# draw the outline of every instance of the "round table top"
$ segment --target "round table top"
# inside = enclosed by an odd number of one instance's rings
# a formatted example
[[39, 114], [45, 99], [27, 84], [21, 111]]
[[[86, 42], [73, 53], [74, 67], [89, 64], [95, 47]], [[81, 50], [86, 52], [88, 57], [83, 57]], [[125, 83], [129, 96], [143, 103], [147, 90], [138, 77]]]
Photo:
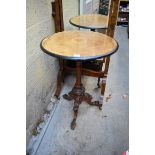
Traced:
[[103, 15], [99, 14], [86, 14], [82, 15], [73, 17], [69, 20], [70, 23], [75, 26], [80, 28], [93, 29], [97, 29], [104, 28], [104, 29], [108, 28], [108, 16]]
[[66, 59], [75, 60], [86, 60], [95, 59], [110, 55], [113, 53], [118, 49], [118, 45], [116, 41], [112, 38], [104, 34], [97, 32], [87, 31], [83, 31], [77, 30], [75, 31], [65, 31], [53, 34], [53, 35], [48, 36], [42, 40], [41, 45], [42, 50], [46, 53], [51, 55], [55, 57]]

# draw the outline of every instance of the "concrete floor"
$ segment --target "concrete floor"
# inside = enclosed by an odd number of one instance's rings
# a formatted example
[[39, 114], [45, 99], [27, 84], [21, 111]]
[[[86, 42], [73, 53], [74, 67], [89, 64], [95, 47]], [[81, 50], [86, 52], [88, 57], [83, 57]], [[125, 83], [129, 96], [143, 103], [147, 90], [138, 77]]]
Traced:
[[[107, 103], [104, 98], [103, 110], [101, 111], [96, 107], [90, 106], [86, 104], [82, 104], [80, 105], [76, 128], [73, 130], [70, 129], [70, 124], [72, 120], [73, 116], [73, 101], [67, 101], [61, 97], [56, 109], [47, 129], [35, 154], [38, 155], [121, 155], [121, 153], [129, 148], [129, 116], [128, 118], [129, 110], [129, 102], [128, 98], [123, 98], [123, 94], [128, 96], [129, 88], [128, 84], [129, 80], [129, 70], [128, 43], [127, 32], [125, 27], [117, 27], [115, 37], [119, 44], [119, 48], [118, 52], [114, 54], [111, 58], [110, 66], [107, 83], [105, 96], [108, 96], [111, 92], [112, 97]], [[99, 99], [100, 91], [96, 86], [98, 80], [95, 78], [84, 76], [82, 80], [87, 92], [89, 92], [95, 99]], [[72, 88], [74, 84], [75, 80], [75, 75], [71, 75], [66, 78], [64, 87], [62, 91], [61, 96], [65, 93], [69, 92]]]

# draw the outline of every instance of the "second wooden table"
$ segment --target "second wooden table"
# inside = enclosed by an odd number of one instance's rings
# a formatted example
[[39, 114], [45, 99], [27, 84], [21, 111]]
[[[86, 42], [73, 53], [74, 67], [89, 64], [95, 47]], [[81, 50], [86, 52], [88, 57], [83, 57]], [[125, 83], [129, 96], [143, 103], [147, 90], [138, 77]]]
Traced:
[[99, 14], [84, 14], [86, 15], [82, 15], [73, 17], [69, 20], [70, 24], [74, 25], [75, 26], [80, 28], [91, 29], [93, 31], [95, 31], [95, 29], [107, 29], [108, 27], [108, 16], [103, 15]]

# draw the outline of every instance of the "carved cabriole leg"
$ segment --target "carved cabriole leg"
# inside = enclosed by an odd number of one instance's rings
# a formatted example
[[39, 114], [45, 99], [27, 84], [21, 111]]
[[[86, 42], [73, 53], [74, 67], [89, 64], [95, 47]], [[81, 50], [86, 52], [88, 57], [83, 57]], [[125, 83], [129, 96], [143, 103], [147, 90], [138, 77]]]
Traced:
[[71, 123], [71, 129], [74, 130], [76, 126], [76, 121], [78, 113], [79, 106], [81, 102], [81, 97], [79, 96], [80, 97], [76, 97], [74, 103], [73, 112], [74, 110], [74, 117]]
[[64, 75], [63, 71], [64, 73], [63, 68], [63, 60], [61, 59], [59, 59], [59, 68], [60, 66], [57, 78], [57, 86], [56, 91], [54, 97], [55, 95], [58, 99], [61, 91], [62, 83], [64, 80]]
[[102, 103], [101, 105], [99, 101], [93, 101], [92, 103], [92, 96], [90, 94], [86, 93], [85, 93], [83, 97], [83, 101], [87, 102], [89, 105], [98, 106], [101, 111], [102, 109]]

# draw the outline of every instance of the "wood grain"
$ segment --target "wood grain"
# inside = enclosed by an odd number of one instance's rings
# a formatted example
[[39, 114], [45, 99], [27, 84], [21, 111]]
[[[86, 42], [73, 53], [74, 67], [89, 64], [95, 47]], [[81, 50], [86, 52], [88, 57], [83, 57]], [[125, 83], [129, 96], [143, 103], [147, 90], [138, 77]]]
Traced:
[[82, 31], [77, 30], [75, 31], [65, 31], [57, 33], [56, 33], [45, 38], [41, 43], [41, 45], [43, 49], [46, 52], [50, 54], [50, 53], [61, 57], [69, 57], [74, 58], [80, 60], [82, 56], [84, 60], [85, 59], [93, 58], [110, 55], [111, 53], [115, 52], [118, 46], [117, 42], [112, 38], [104, 34], [98, 33], [100, 32]]
[[108, 28], [108, 16], [97, 14], [85, 14], [87, 15], [82, 15], [73, 17], [70, 19], [70, 23], [75, 26], [83, 28], [95, 29], [104, 28]]

